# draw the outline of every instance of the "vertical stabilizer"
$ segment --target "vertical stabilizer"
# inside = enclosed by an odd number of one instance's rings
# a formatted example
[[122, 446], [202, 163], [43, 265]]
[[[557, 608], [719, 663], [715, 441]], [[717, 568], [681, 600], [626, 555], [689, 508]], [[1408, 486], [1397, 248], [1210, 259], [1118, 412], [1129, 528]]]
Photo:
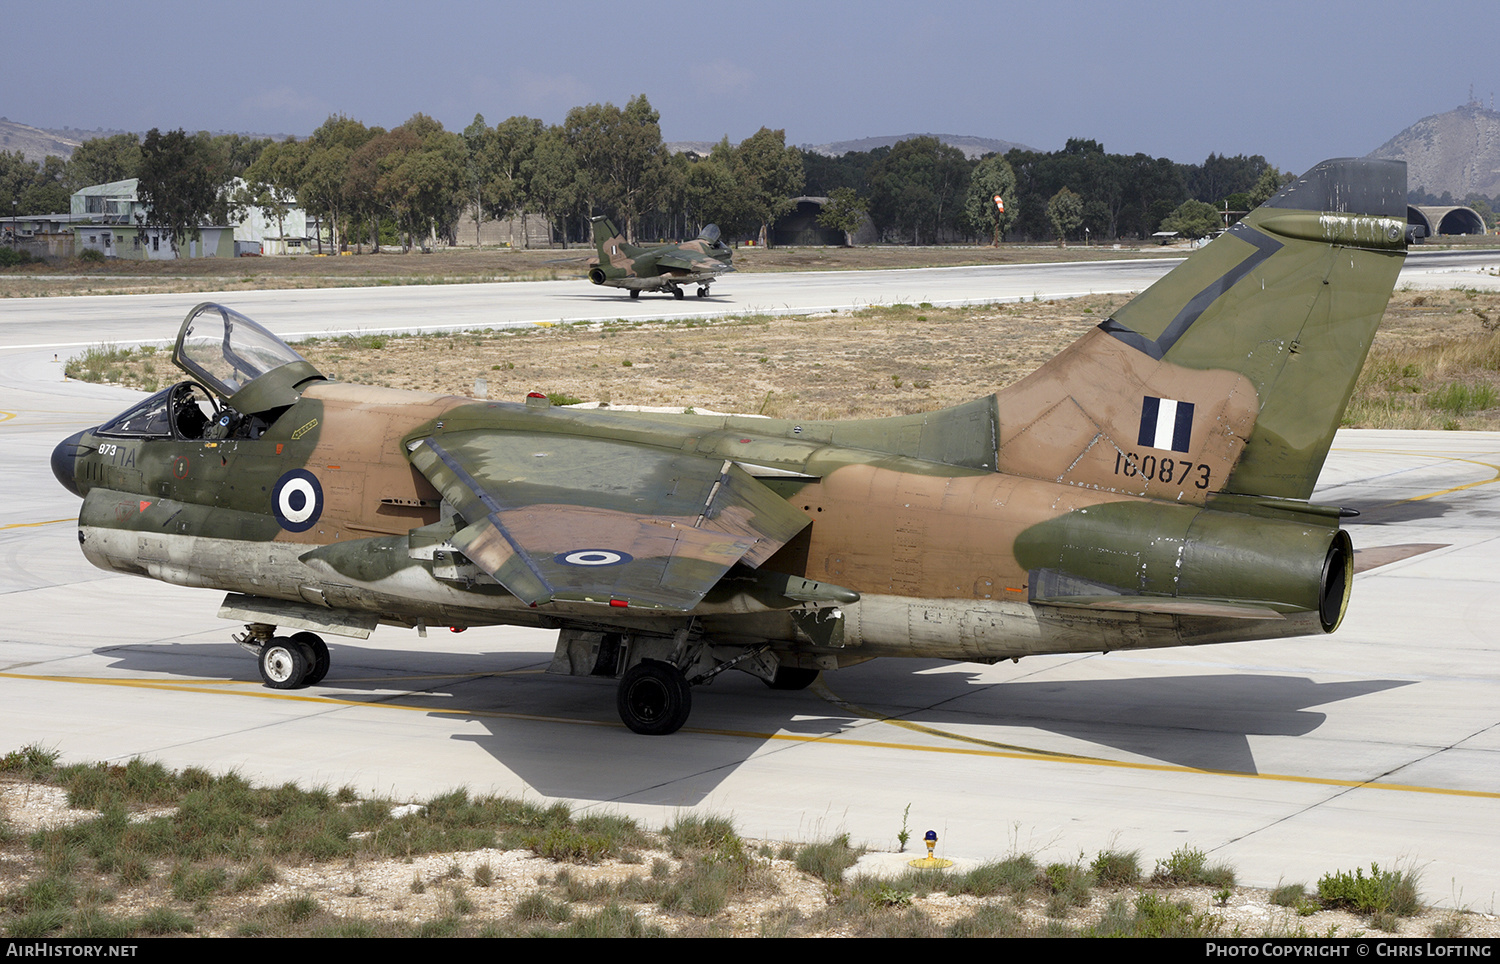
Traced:
[[591, 219], [594, 241], [599, 264], [621, 266], [636, 254], [635, 247], [627, 244], [623, 235], [608, 217], [598, 216]]
[[1405, 257], [1406, 171], [1403, 161], [1336, 159], [1319, 164], [1116, 312], [1112, 317], [1025, 380], [998, 394], [1002, 426], [998, 460], [1002, 471], [1196, 503], [1218, 491], [1305, 500], [1312, 491]]

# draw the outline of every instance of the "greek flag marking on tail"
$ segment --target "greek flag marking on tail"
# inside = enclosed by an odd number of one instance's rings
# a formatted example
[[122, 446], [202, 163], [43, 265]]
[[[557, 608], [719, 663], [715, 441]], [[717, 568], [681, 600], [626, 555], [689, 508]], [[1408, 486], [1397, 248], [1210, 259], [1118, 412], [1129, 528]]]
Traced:
[[1194, 403], [1147, 396], [1143, 400], [1142, 413], [1138, 443], [1142, 446], [1187, 453], [1190, 449], [1191, 431]]

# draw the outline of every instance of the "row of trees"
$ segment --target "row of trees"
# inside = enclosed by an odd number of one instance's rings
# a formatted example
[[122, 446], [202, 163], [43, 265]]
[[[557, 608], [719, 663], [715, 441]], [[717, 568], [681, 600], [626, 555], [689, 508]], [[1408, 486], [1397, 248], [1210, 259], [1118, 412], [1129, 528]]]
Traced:
[[[128, 134], [89, 140], [67, 161], [26, 162], [19, 154], [0, 153], [0, 198], [13, 197], [18, 214], [66, 211], [69, 193], [85, 185], [139, 176], [141, 196], [153, 204], [153, 220], [181, 237], [202, 223], [222, 223], [238, 209], [258, 208], [274, 221], [299, 204], [331, 226], [335, 241], [379, 246], [400, 237], [408, 248], [439, 238], [455, 244], [462, 213], [477, 212], [477, 221], [536, 214], [547, 222], [550, 242], [587, 239], [592, 215], [612, 215], [631, 238], [691, 237], [705, 223], [718, 223], [728, 237], [769, 237], [769, 227], [800, 193], [830, 197], [820, 222], [849, 236], [869, 218], [882, 240], [902, 243], [971, 240], [1147, 237], [1160, 228], [1198, 237], [1222, 225], [1221, 211], [1249, 211], [1288, 179], [1258, 155], [1211, 156], [1192, 166], [1150, 156], [1109, 154], [1094, 140], [1070, 139], [1059, 152], [1012, 151], [975, 160], [931, 137], [915, 137], [887, 147], [830, 158], [787, 147], [783, 131], [763, 128], [737, 145], [725, 138], [706, 155], [668, 152], [662, 140], [658, 114], [642, 94], [620, 108], [608, 103], [575, 107], [558, 126], [520, 115], [490, 126], [480, 114], [460, 133], [421, 113], [390, 131], [343, 116], [332, 116], [307, 139], [279, 141], [152, 130], [142, 142]], [[226, 186], [237, 176], [246, 184], [232, 193]]]
[[[1031, 240], [1060, 239], [1085, 235], [1098, 239], [1148, 236], [1176, 217], [1167, 230], [1199, 233], [1203, 208], [1213, 211], [1207, 231], [1222, 225], [1218, 210], [1244, 211], [1270, 196], [1287, 178], [1258, 155], [1229, 157], [1212, 154], [1202, 165], [1186, 165], [1144, 155], [1109, 155], [1097, 141], [1072, 138], [1060, 152], [1013, 151], [970, 161], [958, 150], [929, 137], [918, 137], [884, 148], [832, 158], [807, 156], [807, 192], [831, 196], [846, 190], [865, 200], [870, 217], [883, 240], [915, 243], [949, 237], [997, 240], [1000, 234]], [[1005, 200], [1003, 214], [992, 202], [997, 193]]]
[[[596, 103], [571, 110], [561, 126], [516, 116], [490, 127], [480, 114], [463, 132], [449, 132], [435, 119], [419, 113], [391, 131], [342, 116], [331, 117], [308, 138], [279, 142], [151, 130], [142, 141], [129, 134], [87, 141], [69, 161], [28, 162], [19, 154], [0, 154], [0, 197], [16, 198], [16, 214], [43, 214], [68, 210], [70, 194], [81, 186], [138, 177], [140, 197], [152, 205], [151, 223], [170, 228], [179, 241], [202, 223], [220, 223], [252, 206], [279, 222], [293, 206], [302, 206], [332, 228], [335, 242], [368, 240], [376, 249], [395, 232], [409, 248], [439, 237], [453, 243], [463, 212], [476, 211], [479, 221], [539, 213], [546, 221], [553, 239], [587, 239], [592, 215], [608, 214], [622, 223], [629, 237], [690, 236], [706, 223], [717, 222], [730, 236], [767, 235], [770, 223], [787, 211], [803, 180], [801, 151], [785, 146], [783, 131], [764, 128], [736, 146], [725, 139], [706, 157], [669, 153], [662, 140], [658, 114], [643, 95], [623, 107]], [[243, 186], [230, 191], [232, 178], [244, 178]]]
[[461, 214], [477, 212], [476, 222], [538, 213], [549, 226], [549, 241], [588, 238], [588, 218], [603, 213], [619, 220], [630, 238], [689, 235], [713, 220], [733, 235], [758, 230], [763, 236], [801, 186], [800, 152], [785, 146], [783, 132], [763, 129], [735, 147], [725, 140], [705, 159], [669, 154], [662, 140], [658, 114], [642, 95], [620, 108], [608, 103], [573, 108], [561, 125], [547, 125], [535, 118], [515, 116], [490, 127], [481, 114], [460, 133], [446, 131], [438, 121], [419, 113], [390, 132], [346, 117], [332, 117], [307, 139], [269, 145], [246, 170], [247, 185], [235, 203], [259, 207], [274, 219], [295, 201], [333, 226], [337, 240], [369, 241], [379, 250], [382, 225], [396, 225], [409, 247], [437, 237], [454, 244]]

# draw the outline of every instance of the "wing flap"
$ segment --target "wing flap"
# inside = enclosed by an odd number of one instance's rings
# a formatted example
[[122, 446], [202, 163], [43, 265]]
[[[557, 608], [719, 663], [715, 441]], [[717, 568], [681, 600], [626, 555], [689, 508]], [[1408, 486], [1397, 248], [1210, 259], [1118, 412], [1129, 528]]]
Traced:
[[465, 524], [451, 540], [452, 545], [524, 602], [536, 605], [558, 600], [690, 611], [735, 562], [756, 567], [810, 523], [809, 518], [730, 461], [714, 461], [614, 440], [476, 430], [425, 439], [410, 452], [411, 461], [453, 505]]
[[681, 253], [666, 253], [659, 256], [656, 260], [657, 267], [669, 268], [686, 271], [707, 272], [721, 272], [733, 270], [731, 266], [711, 257], [691, 257]]

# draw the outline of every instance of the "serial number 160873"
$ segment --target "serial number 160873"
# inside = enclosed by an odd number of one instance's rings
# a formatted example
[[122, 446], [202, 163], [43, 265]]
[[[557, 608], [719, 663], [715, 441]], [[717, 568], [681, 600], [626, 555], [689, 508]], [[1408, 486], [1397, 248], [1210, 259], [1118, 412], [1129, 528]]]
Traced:
[[1179, 459], [1174, 459], [1169, 456], [1142, 455], [1117, 451], [1114, 471], [1116, 475], [1131, 478], [1138, 476], [1165, 484], [1175, 484], [1184, 489], [1190, 485], [1201, 490], [1209, 488], [1211, 481], [1210, 465]]

